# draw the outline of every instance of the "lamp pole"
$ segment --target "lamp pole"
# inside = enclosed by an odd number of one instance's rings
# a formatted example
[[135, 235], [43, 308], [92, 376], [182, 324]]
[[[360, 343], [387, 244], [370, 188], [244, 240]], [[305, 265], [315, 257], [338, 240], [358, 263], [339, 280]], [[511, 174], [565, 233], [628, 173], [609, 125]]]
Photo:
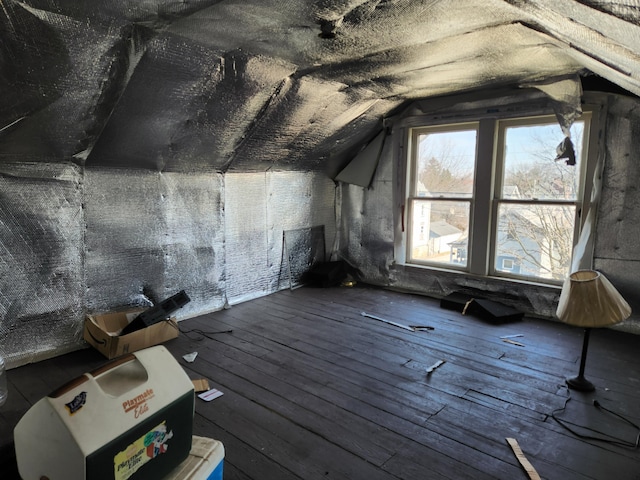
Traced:
[[585, 378], [584, 373], [591, 328], [585, 328], [584, 333], [583, 345], [582, 349], [579, 373], [577, 377], [565, 379], [568, 387], [577, 390], [587, 392], [595, 390], [595, 386], [590, 381]]

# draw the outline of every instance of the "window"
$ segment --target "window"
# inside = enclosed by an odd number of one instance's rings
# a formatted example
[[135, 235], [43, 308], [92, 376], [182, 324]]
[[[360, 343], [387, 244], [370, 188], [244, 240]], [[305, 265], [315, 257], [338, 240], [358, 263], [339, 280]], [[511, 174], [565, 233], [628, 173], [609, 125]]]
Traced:
[[463, 271], [483, 275], [502, 276], [549, 283], [560, 283], [569, 272], [573, 250], [580, 230], [581, 205], [586, 194], [584, 182], [590, 115], [587, 111], [571, 128], [571, 137], [575, 151], [576, 163], [556, 159], [556, 148], [565, 139], [554, 115], [519, 118], [482, 120], [444, 125], [414, 127], [409, 129], [409, 155], [407, 208], [406, 263]]
[[502, 269], [508, 271], [512, 271], [514, 268], [514, 261], [513, 259], [503, 258], [502, 261]]
[[416, 145], [414, 162], [413, 199], [411, 203], [412, 225], [428, 225], [428, 235], [412, 235], [410, 239], [410, 257], [413, 261], [440, 264], [466, 266], [466, 241], [464, 235], [469, 232], [470, 207], [473, 196], [477, 124], [462, 124], [440, 128], [416, 129], [413, 136], [413, 141]]

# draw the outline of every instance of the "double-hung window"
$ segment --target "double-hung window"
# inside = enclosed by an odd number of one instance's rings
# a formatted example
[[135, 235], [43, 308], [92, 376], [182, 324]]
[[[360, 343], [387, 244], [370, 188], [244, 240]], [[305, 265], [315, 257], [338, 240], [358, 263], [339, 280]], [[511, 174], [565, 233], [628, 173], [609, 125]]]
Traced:
[[565, 137], [554, 115], [542, 115], [523, 118], [491, 119], [410, 128], [408, 142], [409, 161], [407, 198], [406, 263], [461, 271], [481, 275], [509, 277], [539, 282], [557, 284], [569, 273], [573, 251], [580, 232], [580, 216], [585, 195], [585, 177], [590, 115], [587, 111], [571, 126], [571, 137], [575, 154], [575, 161], [559, 157], [557, 149]]

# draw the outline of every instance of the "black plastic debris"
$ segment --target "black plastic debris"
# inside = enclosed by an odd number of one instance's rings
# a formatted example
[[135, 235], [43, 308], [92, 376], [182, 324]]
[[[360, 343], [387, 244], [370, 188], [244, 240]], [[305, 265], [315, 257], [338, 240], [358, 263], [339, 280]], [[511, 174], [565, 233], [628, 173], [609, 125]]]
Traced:
[[122, 331], [122, 336], [150, 326], [161, 321], [166, 320], [170, 317], [171, 313], [185, 305], [190, 301], [190, 299], [184, 290], [183, 290], [163, 301], [159, 304], [141, 313], [130, 322]]
[[468, 314], [471, 309], [471, 314], [482, 319], [495, 323], [504, 323], [522, 320], [524, 314], [513, 308], [498, 302], [484, 299], [472, 299], [467, 312]]
[[466, 315], [472, 315], [481, 319], [489, 321], [493, 323], [503, 323], [522, 320], [524, 313], [502, 303], [486, 299], [480, 298], [467, 294], [456, 292], [442, 298], [440, 304], [441, 308], [458, 311]]
[[576, 156], [572, 141], [569, 137], [565, 137], [563, 141], [557, 146], [556, 151], [557, 155], [554, 161], [565, 160], [565, 164], [571, 166], [576, 165]]
[[339, 285], [347, 276], [345, 265], [344, 261], [333, 261], [329, 262], [319, 262], [312, 266], [309, 271], [306, 272], [303, 278], [304, 283], [310, 286], [323, 287], [325, 288]]

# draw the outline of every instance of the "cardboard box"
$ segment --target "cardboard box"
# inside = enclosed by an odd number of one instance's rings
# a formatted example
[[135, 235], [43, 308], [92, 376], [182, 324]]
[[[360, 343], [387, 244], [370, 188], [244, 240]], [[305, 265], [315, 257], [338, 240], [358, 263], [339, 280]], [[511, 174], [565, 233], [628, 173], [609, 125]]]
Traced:
[[192, 446], [189, 457], [178, 467], [173, 470], [164, 480], [223, 480], [224, 448], [222, 443], [216, 440], [193, 435], [192, 439]]
[[110, 359], [156, 345], [177, 337], [180, 332], [175, 318], [160, 322], [129, 334], [120, 336], [116, 334], [144, 309], [137, 309], [120, 312], [87, 316], [84, 327], [84, 340]]

